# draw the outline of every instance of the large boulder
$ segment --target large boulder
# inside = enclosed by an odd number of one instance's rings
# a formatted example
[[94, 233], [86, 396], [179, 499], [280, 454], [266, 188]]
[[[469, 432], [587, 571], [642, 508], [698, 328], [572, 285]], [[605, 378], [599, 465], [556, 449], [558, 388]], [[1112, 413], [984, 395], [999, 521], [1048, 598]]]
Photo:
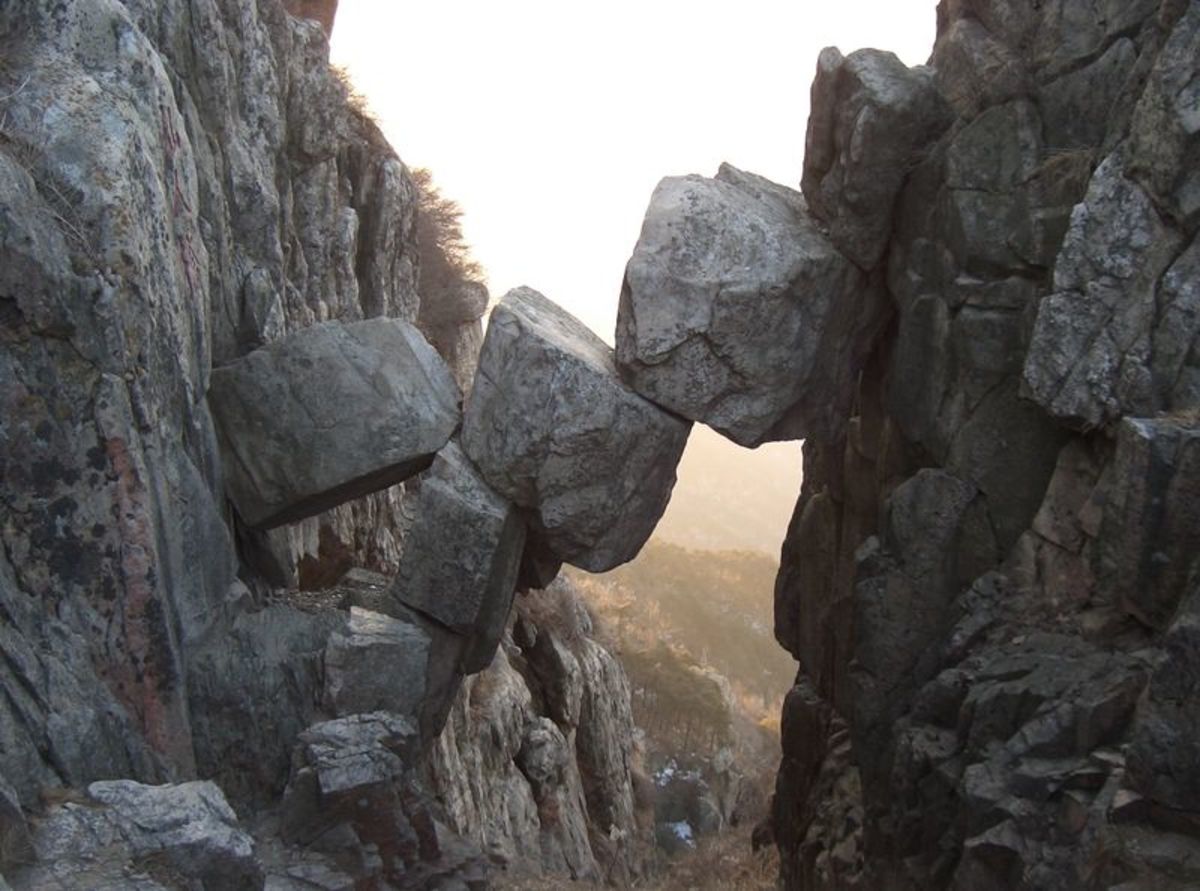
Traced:
[[459, 391], [444, 363], [412, 324], [396, 319], [372, 319], [347, 325], [331, 322], [305, 329], [213, 371], [208, 399], [221, 435], [229, 495], [242, 520], [253, 527], [268, 528], [303, 519], [341, 503], [399, 482], [426, 468], [459, 424]]
[[822, 50], [813, 84], [802, 187], [814, 215], [828, 225], [829, 235], [837, 248], [865, 269], [873, 268], [884, 256], [891, 231], [893, 206], [907, 175], [925, 148], [951, 123], [952, 115], [935, 86], [932, 68], [908, 68], [893, 53], [870, 49], [859, 50], [845, 57], [834, 47]]
[[426, 744], [440, 732], [462, 678], [461, 669], [465, 641], [458, 635], [401, 607], [397, 610], [402, 617], [396, 618], [353, 606], [346, 629], [331, 636], [325, 652], [325, 701], [328, 708], [339, 717], [383, 710], [405, 716], [415, 722]]
[[647, 398], [689, 419], [705, 422], [742, 446], [829, 432], [849, 396], [857, 371], [887, 312], [863, 274], [837, 251], [809, 218], [801, 194], [724, 164], [714, 179], [695, 176], [665, 178], [656, 188], [626, 273], [620, 301], [616, 337], [618, 366], [632, 387]]
[[434, 619], [468, 640], [462, 669], [469, 674], [487, 667], [502, 636], [515, 591], [526, 536], [525, 527], [515, 507], [495, 493], [479, 476], [456, 443], [451, 442], [441, 451], [429, 474], [422, 480], [398, 575], [390, 591], [390, 597]]
[[588, 328], [536, 291], [520, 287], [506, 294], [491, 316], [473, 392], [467, 408], [462, 435], [462, 448], [496, 491], [530, 513], [531, 533], [558, 558], [593, 572], [606, 571], [633, 558], [650, 535], [667, 504], [690, 425], [639, 396], [619, 379], [610, 349]]
[[[254, 855], [254, 840], [239, 827], [236, 814], [213, 782], [191, 782], [178, 785], [149, 786], [127, 780], [93, 782], [81, 801], [68, 801], [52, 810], [39, 824], [34, 840], [38, 863], [11, 876], [17, 888], [54, 888], [183, 887], [214, 891], [256, 891], [263, 887], [263, 873]], [[143, 873], [147, 864], [155, 863], [157, 875], [165, 879], [166, 885], [125, 883]]]

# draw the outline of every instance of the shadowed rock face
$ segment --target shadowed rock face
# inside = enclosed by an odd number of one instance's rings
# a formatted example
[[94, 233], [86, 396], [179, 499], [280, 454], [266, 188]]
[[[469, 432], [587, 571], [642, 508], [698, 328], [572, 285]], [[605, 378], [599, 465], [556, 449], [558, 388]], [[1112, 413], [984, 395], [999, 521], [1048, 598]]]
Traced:
[[[800, 889], [1071, 889], [1089, 887], [1186, 887], [1196, 884], [1200, 818], [1194, 798], [1196, 702], [1194, 643], [1196, 523], [1196, 314], [1195, 121], [1200, 4], [968, 1], [942, 4], [930, 69], [910, 71], [879, 52], [823, 53], [814, 86], [803, 192], [834, 245], [860, 264], [883, 263], [895, 321], [865, 363], [841, 435], [806, 438], [804, 486], [784, 550], [776, 592], [776, 635], [802, 664], [784, 721], [825, 737], [816, 743], [786, 732], [774, 812], [786, 887]], [[861, 813], [862, 828], [848, 831], [838, 815]]]
[[404, 480], [425, 469], [458, 426], [460, 394], [446, 366], [414, 326], [399, 319], [378, 319], [349, 324], [326, 323], [289, 335], [213, 372], [208, 398], [222, 439], [229, 495], [241, 519], [252, 527], [267, 528], [295, 521]]
[[398, 573], [388, 597], [432, 618], [468, 641], [462, 669], [464, 673], [477, 673], [489, 664], [504, 632], [518, 580], [518, 572], [526, 540], [525, 526], [515, 507], [489, 488], [455, 443], [450, 443], [440, 452], [429, 474], [423, 478], [414, 509], [413, 523]]
[[497, 492], [529, 512], [531, 535], [561, 560], [591, 571], [603, 571], [632, 559], [650, 535], [669, 498], [690, 424], [647, 402], [619, 379], [610, 348], [578, 321], [534, 290], [522, 288], [509, 292], [492, 313], [476, 380], [466, 411], [462, 436], [463, 450]]
[[836, 248], [864, 269], [872, 269], [885, 255], [891, 233], [893, 208], [904, 179], [923, 151], [950, 123], [950, 113], [933, 82], [933, 72], [926, 68], [908, 68], [892, 53], [865, 48], [844, 57], [834, 47], [822, 51], [812, 89], [812, 110], [808, 124], [802, 189], [815, 217], [823, 222]]

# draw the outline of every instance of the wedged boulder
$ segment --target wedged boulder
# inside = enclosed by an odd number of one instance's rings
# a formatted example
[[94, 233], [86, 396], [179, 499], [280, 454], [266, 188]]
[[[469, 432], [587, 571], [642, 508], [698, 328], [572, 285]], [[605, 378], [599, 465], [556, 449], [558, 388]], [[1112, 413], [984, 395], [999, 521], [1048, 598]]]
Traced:
[[827, 225], [830, 237], [839, 250], [866, 270], [874, 267], [884, 255], [891, 231], [893, 205], [906, 177], [924, 149], [953, 121], [950, 109], [936, 89], [932, 68], [908, 68], [893, 53], [870, 49], [859, 50], [845, 57], [833, 47], [822, 50], [812, 88], [811, 114], [808, 125], [802, 188], [813, 214]]
[[462, 432], [462, 448], [495, 491], [529, 512], [531, 536], [561, 560], [594, 572], [606, 571], [633, 558], [650, 535], [667, 504], [690, 425], [639, 396], [619, 379], [611, 351], [597, 336], [547, 298], [527, 287], [508, 292], [492, 314]]
[[488, 665], [502, 636], [514, 595], [526, 537], [524, 524], [513, 505], [495, 493], [478, 474], [456, 443], [451, 442], [440, 452], [429, 474], [423, 477], [398, 574], [388, 596], [432, 618], [467, 640], [462, 667], [465, 673], [475, 673]]
[[616, 358], [623, 377], [639, 393], [679, 415], [708, 424], [740, 445], [753, 447], [765, 441], [832, 434], [843, 418], [858, 370], [889, 310], [861, 271], [841, 255], [810, 219], [800, 193], [724, 164], [714, 179], [695, 176], [665, 178], [653, 193], [638, 242], [625, 271], [616, 332]]
[[256, 891], [263, 887], [264, 876], [254, 854], [254, 840], [238, 826], [237, 817], [217, 786], [210, 782], [190, 782], [177, 785], [150, 786], [127, 780], [93, 782], [87, 789], [86, 800], [64, 802], [39, 823], [34, 841], [39, 863], [12, 876], [16, 888], [128, 887], [122, 880], [145, 869], [130, 870], [134, 863], [158, 862], [158, 875], [170, 874], [167, 885], [217, 891]]
[[423, 742], [429, 743], [440, 731], [462, 678], [461, 667], [465, 643], [462, 637], [402, 607], [397, 607], [398, 618], [353, 606], [346, 629], [331, 636], [325, 651], [325, 704], [338, 717], [383, 710], [401, 715], [416, 722]]
[[414, 326], [401, 320], [378, 318], [350, 324], [329, 322], [299, 331], [213, 371], [208, 400], [220, 433], [228, 494], [244, 523], [266, 529], [312, 516], [341, 503], [397, 483], [425, 469], [458, 426], [460, 394], [448, 368]]

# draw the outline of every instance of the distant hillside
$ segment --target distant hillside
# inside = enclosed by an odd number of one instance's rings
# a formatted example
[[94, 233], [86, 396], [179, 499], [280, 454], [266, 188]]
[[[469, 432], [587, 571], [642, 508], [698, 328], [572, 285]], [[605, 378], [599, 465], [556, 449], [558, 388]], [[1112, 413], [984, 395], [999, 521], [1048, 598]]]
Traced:
[[717, 669], [747, 698], [758, 700], [757, 705], [772, 714], [796, 676], [796, 663], [773, 639], [773, 587], [778, 561], [753, 551], [699, 551], [655, 539], [630, 563], [602, 576], [570, 570], [590, 606], [612, 627], [624, 650], [653, 651], [662, 643], [684, 650], [695, 661]]
[[704, 426], [695, 425], [678, 470], [678, 480], [669, 506], [656, 531], [656, 539], [699, 550], [754, 550], [777, 558], [800, 489], [801, 471], [801, 454], [799, 443], [773, 443], [751, 450], [740, 447]]

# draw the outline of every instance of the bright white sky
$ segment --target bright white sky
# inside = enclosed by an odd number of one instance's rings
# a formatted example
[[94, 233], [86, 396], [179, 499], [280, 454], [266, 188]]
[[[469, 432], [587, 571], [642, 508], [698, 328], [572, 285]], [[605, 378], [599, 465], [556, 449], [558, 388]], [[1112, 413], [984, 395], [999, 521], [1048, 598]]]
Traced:
[[664, 175], [714, 173], [722, 160], [796, 187], [800, 177], [811, 82], [820, 48], [834, 44], [846, 52], [868, 45], [892, 50], [909, 65], [926, 62], [934, 38], [936, 0], [609, 0], [600, 4], [554, 0], [432, 0], [423, 2], [340, 1], [332, 45], [333, 62], [346, 68], [406, 164], [431, 168], [442, 193], [464, 207], [464, 234], [488, 274], [494, 299], [515, 285], [531, 285], [575, 314], [611, 344], [622, 274], [654, 185]]
[[[339, 0], [331, 61], [346, 68], [397, 151], [409, 166], [429, 167], [443, 194], [461, 204], [466, 239], [487, 272], [493, 300], [517, 285], [530, 285], [563, 306], [612, 344], [620, 284], [652, 190], [662, 176], [691, 173], [714, 174], [722, 160], [797, 188], [800, 179], [810, 87], [820, 49], [832, 44], [847, 52], [867, 45], [891, 50], [909, 65], [925, 63], [934, 40], [937, 0], [608, 0], [600, 4], [565, 0]], [[710, 449], [741, 452], [747, 478], [789, 494], [799, 491], [800, 461], [796, 444], [767, 445], [749, 454], [697, 425], [691, 438], [706, 437]], [[771, 499], [764, 488], [759, 504], [780, 532], [763, 549], [776, 552], [790, 516], [791, 497]], [[684, 459], [678, 487], [711, 486], [702, 463], [693, 467]]]

